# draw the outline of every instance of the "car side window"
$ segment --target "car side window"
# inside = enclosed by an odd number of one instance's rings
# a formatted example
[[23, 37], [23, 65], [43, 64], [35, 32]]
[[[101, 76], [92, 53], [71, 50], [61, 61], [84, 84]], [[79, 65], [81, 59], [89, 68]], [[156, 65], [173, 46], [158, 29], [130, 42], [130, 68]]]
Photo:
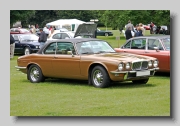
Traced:
[[52, 36], [54, 37], [51, 38], [56, 39], [61, 39], [61, 35], [62, 34], [58, 33]]
[[70, 38], [67, 34], [68, 33], [62, 33], [61, 38], [63, 38], [61, 39]]
[[65, 55], [63, 54], [67, 55], [71, 55], [72, 52], [74, 55], [76, 54], [75, 51], [73, 44], [74, 43], [68, 42], [57, 42], [57, 47], [56, 54], [61, 54]]
[[44, 54], [55, 54], [56, 46], [56, 42], [49, 44], [47, 48], [44, 50]]
[[154, 47], [157, 47], [161, 50], [163, 50], [163, 48], [161, 44], [158, 39], [148, 39], [148, 50], [154, 50]]
[[146, 45], [146, 39], [134, 39], [133, 41], [132, 39], [131, 45], [131, 49], [145, 49]]

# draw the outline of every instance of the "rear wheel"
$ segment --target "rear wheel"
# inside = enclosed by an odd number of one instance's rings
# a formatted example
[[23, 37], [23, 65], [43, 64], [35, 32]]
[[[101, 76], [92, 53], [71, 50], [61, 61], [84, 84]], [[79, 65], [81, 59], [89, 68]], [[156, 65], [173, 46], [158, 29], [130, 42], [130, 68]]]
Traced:
[[24, 55], [29, 55], [31, 52], [29, 47], [25, 47], [24, 51]]
[[147, 79], [135, 80], [131, 81], [135, 84], [146, 84], [148, 82], [149, 78]]
[[35, 65], [31, 65], [28, 70], [28, 73], [27, 78], [31, 81], [29, 82], [36, 83], [42, 82], [46, 79], [45, 78], [43, 75], [41, 70], [39, 66]]
[[106, 70], [101, 66], [95, 66], [92, 71], [91, 74], [91, 81], [94, 86], [99, 88], [103, 88], [108, 87], [110, 83], [110, 79], [108, 74]]

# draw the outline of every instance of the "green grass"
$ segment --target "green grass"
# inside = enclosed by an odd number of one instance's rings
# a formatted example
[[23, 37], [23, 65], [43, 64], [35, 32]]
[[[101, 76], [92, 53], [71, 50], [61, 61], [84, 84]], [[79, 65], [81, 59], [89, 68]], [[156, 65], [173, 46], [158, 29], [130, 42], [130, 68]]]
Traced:
[[[114, 83], [108, 88], [103, 89], [94, 87], [88, 85], [86, 81], [62, 79], [47, 79], [45, 82], [37, 84], [30, 83], [27, 79], [26, 75], [18, 71], [16, 71], [15, 67], [18, 56], [16, 56], [10, 60], [10, 115], [13, 116], [170, 116], [170, 75], [168, 74], [158, 73], [153, 77], [150, 78], [147, 84], [143, 85], [137, 84], [136, 85], [129, 82], [118, 83]], [[104, 39], [111, 43], [115, 48], [117, 44], [115, 38], [119, 31], [117, 30], [112, 32], [114, 32], [116, 36], [108, 37], [104, 37], [98, 36], [98, 38]], [[120, 43], [123, 43], [123, 40], [120, 40]]]

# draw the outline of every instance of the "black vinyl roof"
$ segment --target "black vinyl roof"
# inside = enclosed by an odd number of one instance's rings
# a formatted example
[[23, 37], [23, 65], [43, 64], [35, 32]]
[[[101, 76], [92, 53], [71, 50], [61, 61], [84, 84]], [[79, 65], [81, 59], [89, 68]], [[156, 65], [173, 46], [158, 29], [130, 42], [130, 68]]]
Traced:
[[72, 38], [68, 39], [65, 39], [53, 40], [47, 43], [58, 42], [73, 42], [74, 43], [86, 41], [93, 41], [97, 40], [100, 41], [104, 41], [104, 40], [93, 38]]

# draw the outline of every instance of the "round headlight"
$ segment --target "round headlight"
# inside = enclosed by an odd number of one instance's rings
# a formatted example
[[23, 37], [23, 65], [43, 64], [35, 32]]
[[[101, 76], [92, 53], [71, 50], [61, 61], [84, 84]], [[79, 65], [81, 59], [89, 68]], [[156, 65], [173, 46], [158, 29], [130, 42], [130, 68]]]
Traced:
[[152, 61], [149, 61], [148, 64], [149, 67], [153, 66], [152, 65]]
[[126, 63], [126, 69], [129, 69], [130, 67], [130, 63]]
[[122, 70], [123, 68], [123, 63], [120, 63], [118, 66], [118, 70]]
[[158, 61], [156, 59], [153, 63], [153, 66], [156, 67], [158, 66]]

